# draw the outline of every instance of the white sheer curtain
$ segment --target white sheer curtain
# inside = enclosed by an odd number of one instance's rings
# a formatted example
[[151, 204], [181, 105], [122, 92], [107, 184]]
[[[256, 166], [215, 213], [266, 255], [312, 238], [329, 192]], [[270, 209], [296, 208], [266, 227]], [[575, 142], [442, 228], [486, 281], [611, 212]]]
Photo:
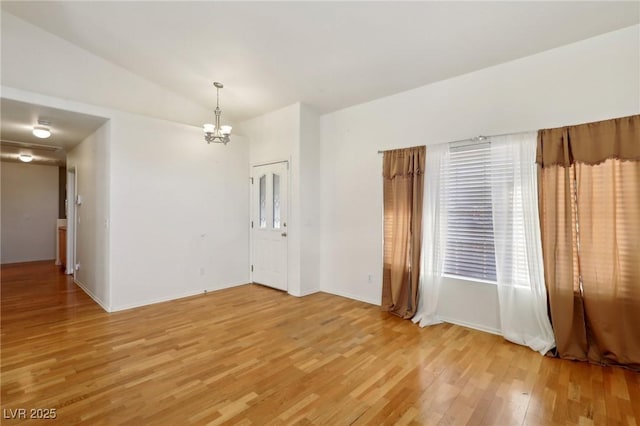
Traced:
[[446, 244], [446, 210], [440, 208], [441, 196], [442, 191], [446, 191], [446, 180], [442, 178], [448, 164], [449, 148], [448, 144], [427, 146], [424, 182], [423, 213], [423, 246], [421, 256], [421, 268], [419, 284], [419, 293], [417, 310], [412, 320], [422, 327], [429, 325], [440, 323], [437, 313], [438, 297], [442, 279], [444, 264], [444, 255]]
[[515, 343], [527, 346], [543, 354], [555, 346], [554, 336], [547, 312], [547, 297], [544, 278], [540, 229], [538, 214], [536, 152], [536, 132], [521, 134], [491, 137], [491, 177], [497, 284], [502, 334], [506, 339]]

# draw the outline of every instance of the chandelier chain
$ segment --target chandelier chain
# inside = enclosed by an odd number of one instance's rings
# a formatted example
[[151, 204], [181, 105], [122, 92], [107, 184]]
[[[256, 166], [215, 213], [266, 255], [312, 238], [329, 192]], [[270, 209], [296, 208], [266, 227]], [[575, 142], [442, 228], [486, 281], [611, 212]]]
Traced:
[[204, 126], [205, 140], [209, 143], [222, 143], [226, 145], [230, 140], [230, 136], [232, 127], [227, 125], [221, 125], [221, 114], [222, 112], [219, 106], [219, 90], [224, 87], [222, 83], [215, 82], [213, 83], [216, 88], [216, 108], [214, 112], [215, 120], [214, 124], [205, 124]]

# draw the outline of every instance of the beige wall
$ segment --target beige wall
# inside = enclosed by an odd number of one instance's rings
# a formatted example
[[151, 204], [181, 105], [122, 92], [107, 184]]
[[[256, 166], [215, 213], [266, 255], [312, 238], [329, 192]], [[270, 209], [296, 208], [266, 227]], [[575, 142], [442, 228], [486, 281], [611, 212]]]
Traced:
[[56, 221], [58, 214], [58, 170], [57, 166], [51, 166], [6, 162], [1, 162], [1, 259], [2, 263], [10, 263], [40, 260], [55, 259], [56, 255], [55, 243], [56, 239]]

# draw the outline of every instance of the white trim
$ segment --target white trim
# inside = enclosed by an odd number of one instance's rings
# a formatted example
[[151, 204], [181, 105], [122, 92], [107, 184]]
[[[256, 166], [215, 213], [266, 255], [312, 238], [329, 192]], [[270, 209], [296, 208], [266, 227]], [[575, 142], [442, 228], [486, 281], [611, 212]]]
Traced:
[[237, 287], [243, 285], [252, 284], [245, 282], [238, 283], [226, 284], [208, 288], [197, 291], [193, 291], [181, 293], [177, 293], [172, 295], [149, 299], [128, 304], [112, 307], [109, 312], [114, 312], [136, 308], [175, 300], [193, 296], [202, 295], [206, 292], [208, 293], [233, 287]]
[[[451, 318], [439, 316], [438, 319], [444, 322], [492, 334], [502, 336], [502, 334], [500, 330], [478, 324], [466, 322]], [[359, 301], [377, 306], [381, 306], [380, 301], [374, 300], [355, 295], [351, 293], [337, 290], [332, 290], [322, 289], [321, 291], [325, 293], [347, 298]]]
[[500, 330], [485, 326], [486, 325], [477, 324], [459, 320], [448, 317], [438, 316], [438, 320], [439, 319], [444, 322], [480, 331], [496, 335], [502, 336], [502, 332]]
[[315, 288], [313, 289], [309, 289], [301, 293], [296, 293], [288, 291], [287, 293], [295, 297], [303, 297], [320, 292], [321, 292], [320, 288]]
[[91, 291], [81, 282], [75, 278], [73, 278], [73, 282], [79, 287], [90, 297], [104, 310], [109, 313], [110, 312], [112, 312], [100, 298]]
[[69, 167], [66, 169], [67, 177], [66, 211], [67, 221], [67, 241], [66, 248], [67, 252], [66, 256], [65, 275], [71, 275], [75, 281], [76, 276], [75, 265], [77, 262], [76, 254], [77, 234], [77, 211], [76, 198], [78, 191], [77, 172], [76, 167]]
[[290, 164], [290, 160], [288, 159], [284, 159], [280, 160], [275, 160], [263, 162], [253, 163], [250, 164], [250, 169], [253, 170], [253, 167], [257, 167], [262, 166], [275, 164], [282, 163], [287, 163], [287, 171], [289, 168]]
[[459, 275], [452, 274], [448, 273], [443, 273], [442, 276], [446, 278], [457, 279], [455, 280], [465, 281], [473, 283], [479, 283], [492, 285], [496, 286], [498, 281], [494, 281], [486, 280], [478, 278]]
[[[287, 183], [287, 202], [286, 221], [288, 230], [286, 231], [288, 234], [291, 227], [291, 212], [292, 208], [291, 197], [291, 187], [292, 183], [291, 172], [291, 159], [285, 159], [256, 163], [250, 163], [249, 168], [249, 176], [250, 180], [249, 191], [249, 221], [247, 225], [249, 228], [249, 263], [248, 265], [249, 279], [250, 284], [254, 282], [252, 266], [254, 265], [253, 246], [253, 230], [251, 223], [254, 219], [254, 189], [253, 185], [257, 185], [253, 172], [255, 167], [258, 167], [282, 163], [286, 163]], [[289, 256], [290, 250], [289, 243], [290, 239], [287, 238], [286, 254], [287, 266], [285, 273], [286, 289], [282, 291], [286, 291], [290, 295], [289, 288], [289, 267], [290, 261]], [[299, 296], [293, 295], [299, 297], [312, 293], [307, 293]]]
[[370, 304], [378, 306], [381, 306], [381, 301], [356, 295], [349, 292], [345, 292], [341, 290], [337, 290], [333, 289], [330, 290], [326, 289], [321, 289], [320, 291], [325, 293], [334, 295]]

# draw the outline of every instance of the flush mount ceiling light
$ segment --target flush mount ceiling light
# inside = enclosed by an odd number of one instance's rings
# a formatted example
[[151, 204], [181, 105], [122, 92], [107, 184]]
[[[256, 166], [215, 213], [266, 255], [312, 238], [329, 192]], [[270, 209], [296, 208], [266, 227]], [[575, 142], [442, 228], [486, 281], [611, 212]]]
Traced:
[[39, 126], [35, 126], [33, 129], [33, 135], [39, 138], [46, 138], [50, 137], [51, 133], [49, 129], [47, 127]]
[[46, 121], [42, 120], [38, 120], [38, 126], [34, 126], [32, 131], [33, 135], [39, 138], [47, 138], [51, 136], [51, 132], [49, 128], [47, 127], [50, 123]]
[[29, 154], [20, 154], [18, 157], [21, 161], [27, 163], [32, 161], [33, 160], [33, 156]]
[[216, 87], [217, 95], [217, 105], [215, 111], [215, 124], [204, 124], [203, 128], [205, 133], [205, 140], [209, 143], [222, 143], [226, 145], [230, 140], [230, 136], [232, 127], [227, 125], [220, 125], [220, 120], [222, 111], [219, 107], [219, 90], [224, 87], [222, 83], [214, 82], [214, 86]]

